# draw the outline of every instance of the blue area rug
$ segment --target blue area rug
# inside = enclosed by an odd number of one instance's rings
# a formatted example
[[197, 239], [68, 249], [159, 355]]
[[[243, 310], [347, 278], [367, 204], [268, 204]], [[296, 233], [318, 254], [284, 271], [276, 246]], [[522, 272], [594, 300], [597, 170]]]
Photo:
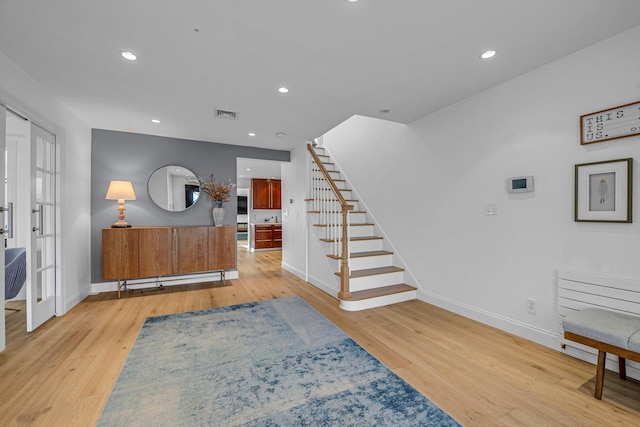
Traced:
[[456, 421], [392, 372], [300, 298], [287, 298], [178, 314], [147, 318], [136, 341], [98, 422], [98, 426], [411, 426], [459, 426]]

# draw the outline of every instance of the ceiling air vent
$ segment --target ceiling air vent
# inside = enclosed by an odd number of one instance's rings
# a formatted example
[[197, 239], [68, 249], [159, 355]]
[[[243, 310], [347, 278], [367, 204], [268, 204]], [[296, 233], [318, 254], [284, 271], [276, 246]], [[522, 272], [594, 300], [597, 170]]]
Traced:
[[237, 120], [239, 115], [239, 113], [231, 111], [216, 109], [215, 112], [215, 117], [224, 119]]

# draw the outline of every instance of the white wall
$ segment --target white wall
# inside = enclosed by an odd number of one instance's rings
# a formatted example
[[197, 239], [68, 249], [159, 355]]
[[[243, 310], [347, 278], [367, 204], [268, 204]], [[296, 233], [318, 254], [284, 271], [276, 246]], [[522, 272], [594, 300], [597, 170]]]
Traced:
[[83, 123], [47, 91], [0, 52], [0, 102], [20, 113], [42, 127], [56, 134], [60, 149], [60, 169], [61, 190], [59, 195], [61, 214], [60, 245], [61, 249], [59, 264], [61, 275], [59, 284], [62, 288], [62, 298], [57, 301], [56, 312], [61, 315], [88, 295], [90, 288], [90, 201], [91, 187], [90, 165], [91, 135], [90, 128]]
[[304, 145], [291, 151], [291, 163], [282, 163], [282, 212], [283, 234], [282, 267], [296, 275], [304, 280], [308, 281], [336, 298], [339, 288], [338, 281], [322, 249], [313, 229], [313, 224], [309, 223], [307, 215], [308, 206], [306, 201], [309, 171], [308, 172], [309, 156], [306, 146]]
[[[543, 67], [407, 125], [355, 116], [323, 136], [324, 143], [387, 234], [418, 281], [422, 299], [544, 344], [556, 348], [556, 271], [561, 269], [626, 278], [640, 278], [640, 217], [634, 213], [634, 224], [574, 223], [573, 218], [574, 164], [630, 157], [634, 157], [634, 197], [639, 201], [640, 175], [640, 136], [584, 146], [579, 146], [579, 116], [585, 114], [640, 100], [640, 57], [637, 53], [640, 26], [632, 30]], [[504, 180], [517, 175], [535, 175], [535, 193], [507, 194]], [[496, 202], [498, 216], [484, 216], [484, 202]], [[527, 298], [537, 299], [537, 315], [527, 314]]]

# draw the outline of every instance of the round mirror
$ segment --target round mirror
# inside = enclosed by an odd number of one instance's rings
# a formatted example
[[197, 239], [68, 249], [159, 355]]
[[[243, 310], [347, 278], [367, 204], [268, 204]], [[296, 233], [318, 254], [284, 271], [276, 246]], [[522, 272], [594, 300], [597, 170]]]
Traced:
[[185, 211], [195, 204], [200, 193], [200, 185], [197, 176], [190, 170], [184, 167], [173, 165], [167, 165], [156, 170], [150, 177], [148, 183], [148, 192], [151, 199], [157, 206], [165, 210], [175, 212]]

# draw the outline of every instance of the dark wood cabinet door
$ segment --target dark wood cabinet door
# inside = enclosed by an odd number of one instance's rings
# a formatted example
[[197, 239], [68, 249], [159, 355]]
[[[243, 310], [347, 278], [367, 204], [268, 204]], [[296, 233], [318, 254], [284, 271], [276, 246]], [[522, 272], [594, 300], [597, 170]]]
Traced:
[[271, 209], [281, 209], [281, 180], [270, 180], [271, 202]]
[[180, 227], [176, 228], [177, 232], [177, 271], [174, 271], [175, 274], [180, 274], [206, 271], [208, 263], [208, 243], [209, 227], [204, 226], [202, 227]]
[[174, 268], [177, 258], [173, 245], [173, 229], [166, 227], [151, 227], [149, 228], [141, 228], [138, 230], [139, 234], [139, 277], [152, 277], [169, 275], [173, 274]]
[[138, 233], [137, 229], [110, 228], [102, 230], [102, 280], [113, 280], [130, 278], [139, 276], [139, 265], [138, 260], [139, 256]]
[[252, 205], [253, 209], [270, 209], [270, 187], [268, 179], [252, 179]]
[[222, 226], [218, 227], [209, 227], [208, 234], [208, 270], [231, 270], [236, 268], [236, 250], [235, 227], [231, 226]]

